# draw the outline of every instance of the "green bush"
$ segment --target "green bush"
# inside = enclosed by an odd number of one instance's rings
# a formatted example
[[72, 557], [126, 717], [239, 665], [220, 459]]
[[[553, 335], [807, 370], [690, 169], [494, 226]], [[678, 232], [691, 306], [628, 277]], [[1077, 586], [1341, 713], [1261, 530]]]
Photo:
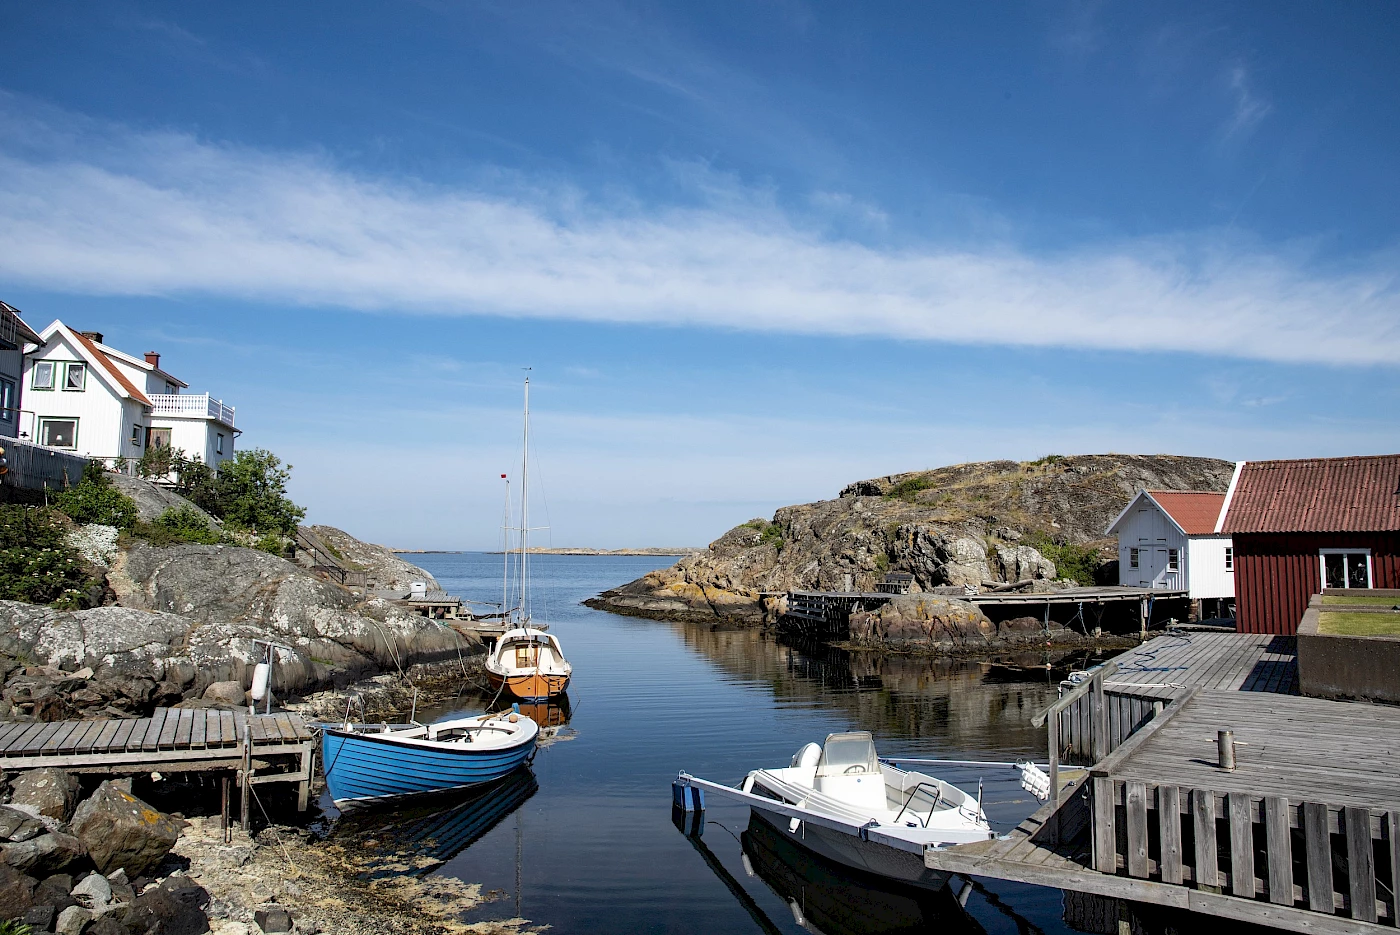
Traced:
[[143, 524], [137, 534], [154, 544], [167, 545], [179, 542], [188, 542], [213, 545], [225, 541], [222, 533], [210, 527], [204, 516], [190, 506], [170, 507], [151, 524]]
[[186, 458], [181, 450], [174, 466], [176, 477], [174, 488], [176, 492], [210, 514], [222, 518], [222, 509], [217, 475], [214, 470], [197, 458], [193, 459]]
[[56, 511], [45, 508], [3, 504], [0, 508], [0, 598], [39, 604], [51, 604], [64, 609], [76, 609], [83, 606], [85, 592], [93, 582], [81, 555], [65, 543], [66, 523]]
[[112, 485], [102, 466], [96, 462], [89, 462], [79, 483], [68, 489], [57, 493], [52, 500], [57, 508], [77, 522], [85, 524], [98, 523], [126, 530], [131, 529], [137, 521], [137, 509], [134, 501]]
[[217, 509], [214, 513], [233, 526], [263, 534], [276, 533], [289, 537], [294, 536], [299, 522], [305, 515], [305, 509], [296, 505], [287, 497], [285, 485], [290, 476], [291, 465], [284, 466], [272, 452], [262, 449], [238, 451], [235, 456], [221, 465], [216, 477]]
[[781, 552], [785, 545], [785, 540], [782, 534], [781, 528], [775, 524], [770, 524], [763, 529], [760, 535], [759, 545], [772, 544], [777, 551]]
[[1023, 539], [1023, 544], [1030, 545], [1055, 564], [1058, 577], [1072, 579], [1081, 586], [1091, 586], [1095, 584], [1097, 571], [1103, 563], [1097, 549], [1091, 546], [1080, 546], [1069, 543], [1058, 542], [1042, 534], [1032, 534]]
[[281, 556], [286, 556], [288, 538], [276, 533], [267, 533], [258, 538], [253, 547], [271, 554]]
[[885, 499], [898, 499], [910, 503], [916, 502], [919, 492], [934, 487], [934, 481], [926, 475], [922, 475], [905, 479], [892, 487], [884, 495]]
[[160, 445], [148, 445], [143, 453], [136, 463], [137, 473], [144, 478], [158, 478], [165, 477], [173, 472], [178, 461], [183, 460], [184, 456], [183, 450]]

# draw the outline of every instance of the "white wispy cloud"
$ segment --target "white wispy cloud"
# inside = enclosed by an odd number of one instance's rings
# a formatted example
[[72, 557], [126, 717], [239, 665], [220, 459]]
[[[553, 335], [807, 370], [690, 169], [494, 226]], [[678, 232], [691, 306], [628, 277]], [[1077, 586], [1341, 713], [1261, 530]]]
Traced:
[[1272, 111], [1272, 104], [1253, 89], [1249, 70], [1242, 65], [1236, 65], [1228, 70], [1227, 78], [1229, 91], [1233, 104], [1233, 111], [1224, 128], [1224, 136], [1228, 139], [1248, 135]]
[[872, 245], [829, 235], [820, 220], [783, 210], [769, 194], [734, 191], [701, 207], [655, 207], [590, 199], [576, 191], [515, 181], [452, 189], [349, 172], [322, 155], [269, 152], [203, 142], [179, 133], [138, 132], [74, 121], [61, 127], [1, 109], [0, 218], [0, 277], [13, 284], [104, 295], [212, 295], [283, 303], [424, 314], [481, 314], [981, 343], [1199, 353], [1275, 360], [1389, 364], [1400, 358], [1400, 304], [1391, 257], [1369, 258], [1342, 270], [1322, 267], [1302, 255], [1202, 234], [1101, 243], [1051, 252], [1031, 252], [1009, 243]]

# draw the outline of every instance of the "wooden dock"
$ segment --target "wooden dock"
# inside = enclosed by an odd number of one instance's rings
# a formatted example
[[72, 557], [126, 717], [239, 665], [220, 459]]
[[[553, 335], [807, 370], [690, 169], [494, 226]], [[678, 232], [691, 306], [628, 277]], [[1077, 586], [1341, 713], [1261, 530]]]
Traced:
[[0, 772], [55, 766], [76, 773], [134, 774], [216, 770], [232, 770], [250, 783], [298, 782], [298, 806], [304, 810], [308, 803], [315, 745], [314, 734], [297, 714], [250, 715], [242, 711], [203, 709], [157, 708], [149, 718], [79, 720], [52, 722], [0, 722]]
[[[1039, 811], [1004, 839], [927, 851], [926, 864], [932, 868], [1054, 887], [1134, 902], [1174, 907], [1296, 931], [1332, 933], [1396, 930], [1400, 865], [1400, 720], [1391, 708], [1299, 697], [1288, 639], [1226, 634], [1190, 634], [1190, 639], [1148, 644], [1119, 658], [1044, 714], [1053, 762], [1073, 744], [1062, 740], [1068, 713], [1093, 759], [1086, 777], [1058, 793]], [[1112, 723], [1111, 714], [1122, 698], [1139, 698], [1151, 705], [1142, 724]], [[1234, 731], [1236, 768], [1221, 768], [1218, 740], [1219, 730]]]
[[[1042, 609], [1048, 614], [1051, 607], [1077, 607], [1082, 618], [1086, 607], [1099, 612], [1111, 605], [1136, 605], [1140, 632], [1146, 632], [1153, 619], [1153, 604], [1158, 601], [1184, 601], [1188, 597], [1185, 591], [1132, 587], [1102, 586], [1070, 588], [1047, 592], [993, 591], [968, 592], [953, 588], [949, 594], [934, 592], [930, 595], [971, 602], [985, 612], [1005, 607], [1033, 607]], [[839, 635], [846, 629], [852, 612], [874, 610], [897, 598], [901, 594], [887, 591], [813, 591], [794, 590], [785, 592], [786, 608], [779, 625], [810, 636]]]

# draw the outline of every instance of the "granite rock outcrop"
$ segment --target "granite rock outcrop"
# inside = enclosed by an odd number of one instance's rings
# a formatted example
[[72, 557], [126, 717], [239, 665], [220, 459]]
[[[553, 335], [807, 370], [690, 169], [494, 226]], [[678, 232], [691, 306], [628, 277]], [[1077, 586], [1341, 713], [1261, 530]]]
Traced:
[[728, 531], [703, 551], [587, 601], [588, 605], [624, 614], [726, 625], [761, 625], [773, 621], [784, 611], [784, 594], [790, 590], [873, 590], [888, 572], [905, 572], [916, 595], [939, 588], [1015, 586], [1025, 590], [1048, 590], [1099, 582], [1072, 578], [1056, 564], [1055, 555], [1076, 557], [1074, 575], [1108, 577], [1116, 546], [1103, 536], [1105, 528], [1140, 489], [1225, 491], [1234, 467], [1231, 462], [1185, 455], [1105, 455], [1048, 456], [1033, 462], [997, 461], [965, 464], [863, 480], [847, 485], [836, 499], [780, 508], [770, 520], [753, 519]]

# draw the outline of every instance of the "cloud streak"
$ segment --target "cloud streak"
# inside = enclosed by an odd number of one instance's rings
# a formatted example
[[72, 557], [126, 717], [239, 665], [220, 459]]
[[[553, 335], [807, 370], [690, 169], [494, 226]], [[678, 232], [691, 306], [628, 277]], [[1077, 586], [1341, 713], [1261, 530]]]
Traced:
[[68, 292], [108, 295], [209, 295], [279, 303], [419, 314], [472, 314], [1008, 345], [1199, 353], [1258, 359], [1354, 364], [1391, 363], [1400, 358], [1400, 300], [1391, 263], [1377, 257], [1344, 270], [1319, 269], [1305, 259], [1206, 234], [1120, 241], [1037, 254], [1003, 242], [989, 245], [873, 244], [830, 236], [824, 220], [783, 210], [767, 195], [740, 190], [696, 208], [606, 204], [565, 188], [498, 183], [452, 189], [352, 173], [321, 157], [209, 144], [181, 134], [140, 133], [111, 127], [33, 125], [0, 110], [0, 125], [13, 130], [0, 145], [0, 276], [11, 283]]

